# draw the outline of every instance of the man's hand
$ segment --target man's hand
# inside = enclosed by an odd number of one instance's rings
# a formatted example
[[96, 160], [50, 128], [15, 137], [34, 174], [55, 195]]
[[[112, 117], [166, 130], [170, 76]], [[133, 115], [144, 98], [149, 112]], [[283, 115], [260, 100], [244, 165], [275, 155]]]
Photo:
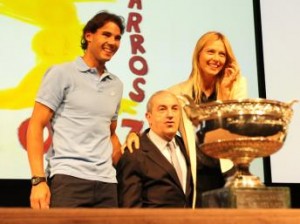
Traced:
[[51, 193], [49, 187], [46, 182], [42, 182], [36, 186], [32, 186], [31, 192], [30, 199], [31, 208], [36, 209], [49, 209]]
[[140, 143], [139, 138], [137, 134], [133, 132], [130, 132], [127, 137], [125, 143], [122, 145], [121, 150], [122, 154], [124, 153], [125, 149], [125, 148], [129, 148], [128, 149], [130, 152], [131, 153], [135, 150], [139, 149], [140, 145]]

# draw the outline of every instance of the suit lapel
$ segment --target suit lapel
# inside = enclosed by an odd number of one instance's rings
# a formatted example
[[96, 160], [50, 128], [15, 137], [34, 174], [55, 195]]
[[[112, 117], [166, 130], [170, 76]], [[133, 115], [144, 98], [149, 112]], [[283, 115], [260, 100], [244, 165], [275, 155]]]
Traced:
[[180, 188], [182, 191], [182, 188], [175, 169], [172, 165], [165, 157], [161, 152], [149, 138], [145, 132], [142, 136], [141, 139], [144, 145], [143, 145], [142, 149], [145, 153], [147, 157], [155, 163], [163, 170], [168, 173], [174, 181]]

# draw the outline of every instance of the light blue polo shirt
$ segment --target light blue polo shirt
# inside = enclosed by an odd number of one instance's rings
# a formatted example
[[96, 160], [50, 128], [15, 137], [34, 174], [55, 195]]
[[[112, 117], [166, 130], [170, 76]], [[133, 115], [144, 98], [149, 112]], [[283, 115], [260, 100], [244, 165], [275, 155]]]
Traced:
[[75, 61], [51, 67], [46, 73], [42, 81], [37, 97], [36, 101], [50, 108], [54, 111], [54, 115], [51, 121], [53, 132], [53, 143], [52, 147], [48, 152], [46, 158], [48, 162], [47, 172], [51, 177], [55, 174], [65, 174], [84, 179], [101, 181], [111, 183], [116, 183], [116, 172], [112, 164], [112, 145], [110, 139], [110, 126], [112, 119], [116, 121], [123, 91], [123, 85], [118, 77], [106, 71], [99, 77], [96, 68], [89, 68], [80, 56]]

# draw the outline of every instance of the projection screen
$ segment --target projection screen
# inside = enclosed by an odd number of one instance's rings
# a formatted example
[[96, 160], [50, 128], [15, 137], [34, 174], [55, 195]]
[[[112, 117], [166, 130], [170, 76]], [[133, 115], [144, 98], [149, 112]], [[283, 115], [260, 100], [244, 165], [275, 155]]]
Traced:
[[[85, 0], [41, 0], [37, 1], [27, 0], [1, 0], [0, 8], [0, 102], [0, 179], [27, 179], [31, 177], [25, 148], [26, 142], [26, 129], [32, 110], [35, 95], [41, 80], [47, 68], [54, 64], [72, 60], [77, 56], [82, 54], [80, 47], [80, 38], [82, 26], [98, 11], [107, 10], [124, 16], [127, 23], [127, 32], [123, 35], [120, 49], [111, 62], [107, 64], [108, 70], [120, 77], [124, 84], [123, 106], [119, 116], [117, 132], [123, 142], [127, 134], [132, 128], [142, 130], [148, 126], [144, 119], [145, 103], [154, 91], [167, 88], [188, 78], [191, 68], [192, 52], [199, 37], [208, 31], [219, 31], [226, 35], [230, 41], [243, 73], [248, 82], [249, 98], [258, 98], [258, 80], [257, 57], [253, 0], [247, 0], [153, 0], [144, 1], [116, 0]], [[256, 159], [251, 166], [252, 172], [264, 179], [261, 159]], [[48, 129], [45, 129], [45, 150], [50, 147], [51, 139]], [[137, 37], [143, 42], [140, 48], [136, 49], [132, 41]], [[129, 27], [128, 23], [133, 21], [139, 19], [137, 26]]]

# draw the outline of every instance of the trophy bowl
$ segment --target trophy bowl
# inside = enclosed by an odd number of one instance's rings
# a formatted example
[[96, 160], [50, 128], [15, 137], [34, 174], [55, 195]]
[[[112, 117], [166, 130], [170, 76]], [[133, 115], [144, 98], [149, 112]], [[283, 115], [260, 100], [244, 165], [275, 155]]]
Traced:
[[293, 113], [292, 106], [295, 101], [288, 103], [264, 99], [248, 99], [238, 100], [216, 101], [208, 103], [195, 104], [190, 97], [185, 96], [186, 100], [184, 109], [188, 117], [197, 128], [197, 134], [199, 142], [199, 148], [205, 154], [213, 158], [221, 159], [229, 159], [234, 163], [235, 172], [226, 182], [225, 187], [265, 187], [257, 176], [252, 175], [249, 170], [250, 163], [256, 158], [261, 157], [266, 157], [276, 152], [282, 147], [287, 135], [287, 130]]

